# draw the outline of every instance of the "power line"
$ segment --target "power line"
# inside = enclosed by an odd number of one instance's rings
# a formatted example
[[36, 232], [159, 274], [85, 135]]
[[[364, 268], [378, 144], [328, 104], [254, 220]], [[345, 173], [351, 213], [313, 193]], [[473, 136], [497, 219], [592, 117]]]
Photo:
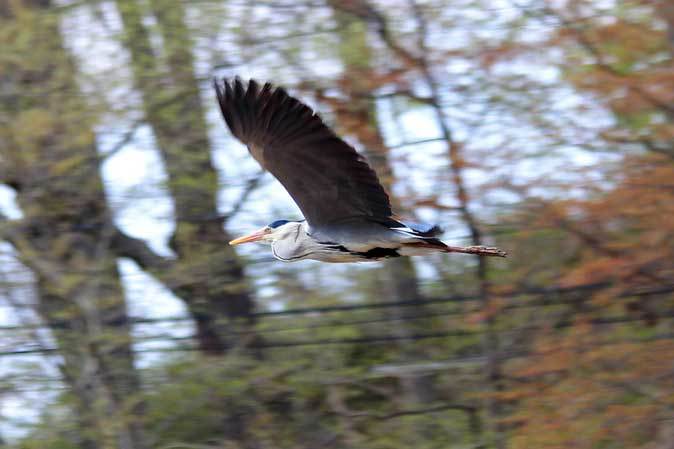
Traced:
[[[452, 368], [463, 367], [471, 367], [477, 365], [482, 365], [488, 361], [481, 352], [477, 352], [440, 360], [427, 360], [422, 362], [397, 365], [381, 365], [372, 368], [369, 375], [374, 377], [393, 376], [404, 374], [408, 374], [412, 371], [445, 371]], [[646, 337], [632, 338], [623, 338], [616, 340], [591, 343], [586, 346], [595, 348], [627, 343], [644, 343], [674, 339], [674, 333], [669, 332]], [[551, 354], [549, 350], [540, 352], [525, 350], [500, 351], [496, 356], [499, 360], [503, 361], [526, 358], [540, 357]], [[144, 350], [136, 351], [137, 353], [148, 352], [179, 352], [198, 351], [197, 347], [184, 347], [180, 348], [165, 348], [153, 350]], [[68, 389], [52, 386], [45, 388], [28, 388], [12, 389], [14, 393], [23, 393], [45, 391], [53, 392], [58, 389], [66, 391]], [[36, 382], [52, 383], [62, 381], [57, 378], [46, 378]], [[567, 346], [563, 348], [556, 348], [555, 350], [571, 348]]]
[[[344, 338], [320, 338], [312, 339], [278, 341], [255, 343], [241, 349], [252, 350], [298, 347], [338, 345], [367, 344], [375, 345], [399, 341], [414, 341], [455, 337], [465, 337], [481, 335], [487, 330], [458, 330], [412, 334], [407, 336], [393, 335], [379, 335]], [[561, 329], [574, 326], [576, 323], [571, 320], [565, 320], [549, 326], [545, 325], [538, 325], [524, 326], [496, 331], [497, 334], [533, 332], [549, 328]], [[590, 319], [588, 323], [598, 326], [627, 324], [637, 322], [643, 322], [644, 318], [628, 315]], [[7, 356], [16, 356], [38, 354], [48, 355], [58, 353], [58, 348], [27, 348], [0, 352], [0, 357]], [[140, 348], [133, 351], [136, 353], [151, 353], [196, 351], [200, 349], [193, 345], [181, 345], [172, 347], [158, 348]], [[182, 342], [195, 340], [195, 336], [179, 337], [169, 337], [162, 336], [137, 339], [136, 342], [164, 341]], [[657, 316], [658, 319], [667, 319], [674, 318], [674, 309]]]
[[[327, 306], [308, 307], [275, 311], [254, 312], [251, 316], [271, 318], [296, 315], [304, 315], [360, 311], [396, 307], [417, 307], [427, 305], [450, 303], [475, 302], [479, 300], [478, 295], [455, 295], [450, 297], [413, 300], [390, 301], [361, 304], [343, 304]], [[502, 299], [511, 299], [519, 296], [536, 295], [545, 296], [540, 299], [517, 303], [508, 304], [501, 307], [502, 311], [522, 308], [526, 308], [576, 304], [585, 300], [574, 298], [548, 298], [547, 295], [560, 295], [595, 291], [611, 285], [607, 283], [593, 283], [582, 285], [563, 287], [542, 288], [538, 287], [519, 290], [495, 296]], [[439, 311], [409, 316], [391, 317], [384, 317], [360, 320], [325, 323], [319, 323], [312, 325], [266, 329], [259, 329], [257, 333], [267, 333], [306, 330], [316, 328], [378, 323], [382, 322], [399, 321], [467, 314], [479, 311], [479, 309], [467, 310]], [[624, 298], [664, 294], [674, 292], [674, 286], [659, 286], [623, 292], [617, 297]], [[151, 324], [185, 322], [191, 322], [192, 318], [188, 316], [179, 316], [175, 317], [153, 318], [134, 317], [129, 319], [129, 324]], [[49, 328], [43, 324], [34, 325], [18, 325], [0, 326], [0, 330], [18, 330], [40, 328]], [[246, 331], [227, 333], [231, 336], [241, 335], [251, 333]]]
[[[411, 307], [450, 302], [477, 302], [481, 300], [479, 294], [457, 295], [444, 298], [435, 298], [415, 300], [386, 301], [374, 303], [338, 305], [303, 308], [258, 312], [251, 314], [258, 317], [309, 314], [314, 313], [326, 313], [359, 310], [376, 309], [394, 307]], [[612, 285], [607, 282], [603, 282], [565, 287], [533, 287], [510, 292], [492, 295], [497, 298], [504, 299], [528, 295], [554, 295], [595, 291]], [[661, 294], [674, 292], [674, 285], [669, 286], [659, 286], [647, 288], [630, 290], [617, 296], [621, 298]], [[553, 304], [568, 304], [568, 299], [567, 302], [544, 299], [536, 303], [532, 302], [519, 306], [512, 304], [513, 308], [530, 307]]]

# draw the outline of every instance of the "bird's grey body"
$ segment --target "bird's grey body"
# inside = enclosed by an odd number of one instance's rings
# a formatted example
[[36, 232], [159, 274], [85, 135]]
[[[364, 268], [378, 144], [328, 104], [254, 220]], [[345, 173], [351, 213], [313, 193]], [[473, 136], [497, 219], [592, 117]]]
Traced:
[[231, 244], [259, 241], [271, 242], [273, 255], [283, 261], [311, 259], [327, 262], [346, 262], [369, 261], [392, 257], [426, 254], [432, 252], [459, 252], [486, 255], [504, 256], [505, 253], [495, 248], [481, 247], [449, 247], [435, 237], [440, 230], [437, 226], [403, 224], [394, 218], [388, 196], [379, 181], [376, 174], [358, 152], [339, 137], [308, 107], [279, 88], [274, 88], [268, 83], [261, 87], [252, 79], [246, 86], [238, 78], [232, 82], [214, 83], [223, 118], [234, 136], [247, 145], [252, 156], [281, 182], [305, 216], [306, 221], [278, 220], [248, 236], [233, 240]]
[[[289, 222], [280, 226], [276, 232], [279, 237], [271, 242], [272, 252], [277, 259], [285, 261], [295, 261], [305, 259], [313, 259], [326, 262], [357, 262], [374, 261], [386, 258], [427, 254], [428, 248], [408, 246], [412, 243], [425, 243], [432, 239], [438, 241], [430, 237], [421, 237], [418, 231], [402, 224], [396, 228], [390, 228], [379, 223], [362, 220], [353, 220], [352, 222], [318, 228], [311, 228], [306, 221]], [[427, 228], [422, 225], [422, 229]]]

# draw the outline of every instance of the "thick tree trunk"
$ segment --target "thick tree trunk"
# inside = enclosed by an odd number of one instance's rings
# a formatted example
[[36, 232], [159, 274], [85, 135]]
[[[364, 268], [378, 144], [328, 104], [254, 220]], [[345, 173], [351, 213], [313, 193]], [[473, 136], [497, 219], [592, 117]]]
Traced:
[[[341, 90], [347, 95], [347, 101], [336, 107], [334, 111], [339, 125], [345, 134], [355, 136], [362, 145], [370, 163], [376, 171], [387, 192], [391, 195], [394, 178], [389, 157], [389, 151], [380, 132], [375, 102], [372, 98], [373, 86], [369, 80], [373, 78], [371, 49], [367, 39], [367, 23], [341, 10], [336, 2], [333, 7], [339, 30], [341, 41], [340, 51], [342, 61], [345, 66], [344, 76], [341, 82]], [[395, 308], [389, 311], [396, 317], [404, 319], [395, 323], [394, 332], [403, 337], [418, 333], [423, 325], [420, 321], [404, 322], [406, 316], [420, 314], [424, 307], [419, 289], [416, 271], [411, 258], [404, 257], [387, 260], [381, 272], [386, 289], [383, 293], [387, 300], [400, 301], [420, 301], [419, 306]], [[409, 403], [423, 403], [434, 397], [432, 380], [422, 376], [411, 376], [402, 379], [404, 391]], [[418, 359], [419, 353], [415, 344], [401, 340], [402, 357], [407, 361]], [[392, 207], [395, 211], [404, 215], [403, 207], [395, 197], [391, 196]]]
[[154, 131], [158, 148], [168, 174], [168, 187], [175, 206], [176, 229], [170, 243], [178, 258], [170, 275], [178, 282], [169, 288], [185, 301], [196, 322], [200, 348], [203, 352], [213, 354], [222, 353], [241, 340], [227, 337], [236, 318], [246, 330], [252, 325], [253, 302], [248, 292], [242, 266], [234, 251], [227, 243], [232, 238], [224, 231], [217, 207], [218, 178], [210, 157], [210, 146], [204, 112], [199, 94], [199, 86], [194, 71], [190, 36], [184, 21], [183, 4], [161, 0], [152, 0], [150, 5], [156, 17], [162, 37], [163, 51], [167, 67], [163, 69], [151, 45], [148, 31], [142, 21], [144, 13], [140, 3], [135, 0], [117, 0], [125, 31], [124, 43], [130, 53], [135, 84], [143, 96], [145, 114]]
[[[378, 34], [382, 41], [404, 66], [403, 72], [421, 70], [425, 76], [424, 68], [425, 48], [420, 48], [421, 57], [411, 53], [399, 44], [390, 32], [385, 18], [367, 1], [343, 2], [331, 1], [342, 37], [342, 52], [348, 78], [344, 82], [343, 90], [350, 94], [348, 102], [348, 111], [352, 113], [353, 132], [368, 150], [368, 158], [382, 178], [383, 185], [391, 192], [392, 173], [384, 140], [377, 127], [377, 120], [374, 102], [370, 97], [374, 87], [369, 80], [386, 77], [375, 75], [370, 68], [370, 52], [367, 40], [367, 30], [373, 30]], [[420, 299], [417, 279], [413, 264], [408, 257], [391, 261], [387, 267], [390, 276], [391, 296], [397, 299]], [[403, 378], [404, 391], [409, 402], [421, 404], [433, 401], [437, 396], [432, 377], [424, 375], [416, 375]], [[421, 330], [426, 323], [416, 320], [414, 324], [401, 324], [397, 331], [403, 334]], [[419, 357], [413, 345], [403, 349], [406, 357], [412, 360]], [[481, 284], [486, 284], [486, 261], [480, 260], [480, 275]], [[420, 307], [395, 311], [402, 316], [406, 313], [418, 313]], [[477, 442], [482, 439], [481, 425], [473, 426]], [[422, 426], [416, 430], [425, 435], [433, 431]], [[469, 416], [470, 420], [478, 419], [474, 413]], [[394, 201], [393, 205], [400, 211], [400, 205]], [[396, 76], [395, 70], [390, 73]]]
[[75, 399], [75, 414], [79, 424], [79, 446], [85, 448], [146, 449], [142, 427], [143, 404], [131, 346], [130, 327], [115, 257], [109, 248], [113, 229], [98, 168], [98, 158], [88, 109], [81, 99], [75, 80], [75, 69], [60, 39], [58, 16], [47, 10], [47, 1], [0, 1], [0, 27], [12, 30], [0, 44], [7, 53], [25, 55], [20, 59], [6, 58], [0, 71], [0, 86], [4, 92], [13, 92], [0, 103], [0, 156], [11, 178], [4, 180], [17, 191], [17, 199], [24, 216], [18, 225], [21, 231], [9, 238], [22, 262], [33, 271], [36, 281], [37, 310], [51, 330], [63, 359], [62, 374]]

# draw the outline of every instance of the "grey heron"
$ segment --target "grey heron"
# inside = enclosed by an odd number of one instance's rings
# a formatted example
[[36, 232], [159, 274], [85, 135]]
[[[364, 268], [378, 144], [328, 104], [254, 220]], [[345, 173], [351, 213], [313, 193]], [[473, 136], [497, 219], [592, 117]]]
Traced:
[[273, 255], [284, 262], [312, 259], [327, 262], [349, 262], [370, 261], [402, 256], [422, 255], [434, 252], [452, 252], [504, 257], [506, 253], [498, 248], [479, 246], [460, 247], [447, 245], [436, 237], [441, 231], [439, 227], [401, 222], [394, 218], [389, 199], [375, 172], [355, 149], [335, 134], [310, 107], [288, 94], [284, 89], [267, 83], [262, 86], [252, 79], [245, 85], [238, 77], [232, 81], [214, 81], [218, 102], [225, 122], [232, 134], [245, 145], [259, 164], [277, 178], [297, 204], [306, 220], [277, 220], [249, 235], [232, 240], [231, 245], [257, 241], [270, 243]]

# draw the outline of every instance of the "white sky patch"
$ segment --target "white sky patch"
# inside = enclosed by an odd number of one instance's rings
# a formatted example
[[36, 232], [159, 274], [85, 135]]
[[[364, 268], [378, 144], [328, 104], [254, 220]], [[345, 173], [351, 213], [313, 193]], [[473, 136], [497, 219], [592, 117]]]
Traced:
[[[17, 439], [24, 435], [38, 419], [42, 409], [34, 404], [46, 405], [55, 398], [57, 392], [62, 388], [56, 363], [60, 361], [60, 357], [50, 356], [46, 357], [40, 354], [9, 355], [3, 354], [0, 358], [0, 379], [6, 392], [13, 393], [0, 395], [0, 435], [7, 440]], [[32, 306], [35, 302], [32, 287], [32, 276], [23, 265], [19, 263], [10, 245], [0, 241], [0, 326], [22, 326], [22, 329], [0, 328], [0, 352], [22, 350], [32, 350], [44, 347], [53, 347], [53, 340], [46, 329], [29, 328], [41, 323], [32, 310]]]
[[16, 202], [16, 194], [14, 190], [7, 186], [0, 184], [0, 213], [10, 219], [20, 219], [23, 215], [21, 211]]
[[[149, 319], [160, 319], [188, 318], [189, 314], [184, 302], [175, 296], [165, 287], [140, 269], [134, 262], [122, 259], [118, 264], [122, 279], [128, 306], [128, 312], [131, 317]], [[163, 322], [139, 323], [133, 325], [132, 333], [134, 340], [134, 350], [138, 351], [135, 358], [136, 364], [139, 368], [147, 368], [163, 360], [166, 354], [160, 351], [181, 345], [172, 339], [189, 337], [195, 334], [194, 324], [188, 320], [168, 320]], [[156, 348], [159, 352], [148, 352]]]
[[137, 137], [122, 149], [106, 159], [102, 166], [102, 174], [105, 184], [106, 193], [112, 207], [116, 224], [125, 232], [132, 236], [146, 240], [153, 249], [163, 255], [170, 255], [171, 251], [167, 244], [169, 236], [173, 231], [173, 205], [165, 189], [166, 177], [160, 157], [154, 147], [154, 141], [150, 128], [145, 125], [136, 133]]

